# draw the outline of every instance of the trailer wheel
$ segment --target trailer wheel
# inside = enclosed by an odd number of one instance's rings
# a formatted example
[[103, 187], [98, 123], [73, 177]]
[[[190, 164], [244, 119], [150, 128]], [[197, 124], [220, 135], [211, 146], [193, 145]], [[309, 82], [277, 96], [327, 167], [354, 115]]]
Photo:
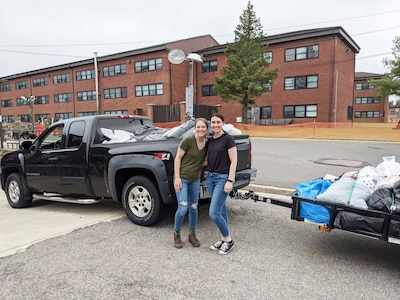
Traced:
[[32, 203], [32, 194], [22, 183], [21, 176], [17, 173], [11, 173], [7, 178], [5, 185], [5, 191], [8, 202], [11, 207], [16, 208], [24, 208], [30, 206]]
[[151, 180], [142, 176], [134, 176], [127, 181], [123, 189], [122, 196], [122, 205], [125, 212], [128, 217], [133, 223], [144, 226], [149, 226], [155, 223], [159, 218], [161, 211], [162, 203], [157, 189]]

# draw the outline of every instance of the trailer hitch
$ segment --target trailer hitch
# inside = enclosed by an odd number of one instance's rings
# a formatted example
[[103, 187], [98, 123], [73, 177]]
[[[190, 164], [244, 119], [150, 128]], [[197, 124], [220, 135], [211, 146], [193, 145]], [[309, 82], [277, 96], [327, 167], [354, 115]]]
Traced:
[[250, 199], [254, 201], [255, 202], [262, 202], [270, 204], [278, 205], [290, 208], [292, 208], [292, 202], [289, 202], [284, 200], [271, 198], [271, 197], [260, 195], [251, 190], [246, 192], [242, 190], [235, 190], [230, 193], [230, 197], [233, 199], [240, 200], [246, 200]]

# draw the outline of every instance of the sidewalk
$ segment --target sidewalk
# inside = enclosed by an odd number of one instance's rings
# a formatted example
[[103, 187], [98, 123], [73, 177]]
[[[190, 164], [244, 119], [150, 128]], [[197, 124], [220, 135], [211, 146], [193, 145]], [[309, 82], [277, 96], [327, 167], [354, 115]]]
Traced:
[[98, 223], [111, 221], [125, 216], [124, 212], [119, 204], [114, 202], [110, 201], [89, 205], [85, 205], [44, 201], [35, 201], [32, 207], [21, 209], [14, 209], [10, 207], [3, 191], [0, 191], [0, 257], [4, 257], [10, 255], [26, 250], [29, 246], [47, 239], [66, 234], [76, 229], [93, 225]]

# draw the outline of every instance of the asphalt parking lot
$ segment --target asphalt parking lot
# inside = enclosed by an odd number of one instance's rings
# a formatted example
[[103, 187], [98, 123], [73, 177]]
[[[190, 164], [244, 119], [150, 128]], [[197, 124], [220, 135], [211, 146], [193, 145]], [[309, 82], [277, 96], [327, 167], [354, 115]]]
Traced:
[[[251, 299], [397, 299], [400, 292], [400, 245], [389, 244], [338, 230], [327, 233], [320, 232], [315, 225], [290, 220], [290, 208], [249, 200], [228, 200], [230, 227], [236, 245], [230, 254], [222, 257], [208, 248], [218, 237], [218, 232], [208, 216], [208, 203], [202, 203], [199, 208], [199, 225], [197, 234], [202, 244], [200, 248], [192, 248], [187, 241], [187, 221], [183, 229], [184, 249], [173, 248], [173, 221], [174, 209], [169, 209], [164, 220], [151, 227], [138, 226], [129, 221], [118, 204], [113, 202], [104, 202], [91, 205], [81, 205], [40, 201], [35, 201], [32, 207], [24, 209], [11, 209], [1, 190], [0, 197], [0, 300], [95, 299], [208, 299], [212, 298]], [[348, 154], [335, 150], [338, 143], [326, 145], [335, 156], [323, 148], [321, 143], [311, 151], [302, 149], [304, 142], [290, 141], [290, 147], [282, 144], [282, 149], [290, 149], [293, 153], [281, 150], [275, 142], [260, 140], [263, 144], [255, 149], [257, 160], [254, 165], [269, 171], [259, 173], [259, 182], [273, 182], [278, 179], [286, 185], [275, 185], [292, 187], [301, 180], [323, 174], [329, 168], [319, 164], [313, 164], [308, 156], [315, 158], [350, 158], [376, 164], [367, 155], [379, 161], [382, 156], [396, 152], [398, 145], [384, 144], [350, 144], [340, 145], [340, 150], [349, 148]], [[333, 166], [329, 173], [336, 174], [348, 167]], [[268, 168], [263, 167], [263, 162], [268, 162]], [[274, 178], [275, 174], [281, 174], [280, 178]], [[264, 186], [264, 192], [271, 192]], [[289, 164], [293, 169], [285, 168]], [[278, 157], [281, 152], [284, 158]]]
[[[173, 209], [169, 210], [164, 220], [151, 227], [144, 227], [133, 224], [118, 210], [120, 206], [101, 203], [90, 206], [41, 202], [30, 208], [21, 210], [5, 209], [3, 197], [1, 203], [1, 218], [13, 219], [12, 225], [7, 228], [1, 227], [2, 241], [6, 232], [26, 230], [31, 239], [37, 241], [24, 250], [0, 259], [0, 299], [208, 299], [213, 298], [246, 299], [366, 299], [397, 298], [399, 294], [400, 264], [399, 246], [385, 243], [337, 231], [322, 233], [310, 224], [290, 220], [290, 208], [249, 200], [227, 200], [232, 234], [236, 246], [229, 255], [221, 256], [208, 248], [219, 237], [216, 228], [208, 216], [208, 203], [202, 203], [199, 208], [199, 219], [198, 236], [202, 244], [199, 248], [192, 248], [187, 241], [187, 222], [183, 227], [184, 249], [173, 248]], [[50, 228], [48, 239], [44, 239], [41, 234]], [[70, 229], [74, 223], [79, 223], [75, 230]], [[33, 222], [34, 217], [41, 222]]]

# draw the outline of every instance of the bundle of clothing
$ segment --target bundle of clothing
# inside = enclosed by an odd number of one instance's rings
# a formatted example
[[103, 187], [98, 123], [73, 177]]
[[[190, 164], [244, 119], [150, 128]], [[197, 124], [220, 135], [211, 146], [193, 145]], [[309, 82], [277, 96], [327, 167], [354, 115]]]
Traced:
[[[388, 157], [383, 157], [383, 161], [375, 167], [369, 166], [363, 168], [359, 171], [348, 172], [337, 178], [321, 179], [299, 184], [296, 189], [297, 194], [301, 197], [319, 200], [330, 203], [343, 205], [365, 210], [376, 210], [395, 215], [400, 215], [400, 163], [396, 162], [395, 157], [392, 156]], [[377, 233], [382, 232], [384, 221], [383, 217], [374, 217], [367, 214], [360, 214], [344, 210], [340, 210], [335, 217], [334, 223], [335, 227], [351, 231], [358, 230]], [[315, 222], [325, 223], [329, 223], [330, 219], [330, 210], [325, 206], [311, 206], [317, 204], [303, 202], [300, 207], [300, 216]], [[389, 229], [389, 234], [400, 238], [400, 221], [392, 220]], [[311, 189], [314, 194], [310, 193]]]

